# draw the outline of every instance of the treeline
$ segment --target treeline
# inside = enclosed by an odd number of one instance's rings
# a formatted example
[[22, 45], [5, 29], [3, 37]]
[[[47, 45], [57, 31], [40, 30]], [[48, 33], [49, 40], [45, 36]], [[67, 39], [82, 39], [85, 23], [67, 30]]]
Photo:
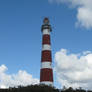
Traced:
[[50, 86], [42, 85], [32, 85], [30, 86], [25, 87], [19, 86], [18, 88], [14, 88], [4, 89], [0, 89], [0, 92], [59, 92], [58, 89], [55, 88]]
[[71, 87], [67, 89], [65, 88], [60, 91], [63, 92], [92, 92], [91, 90], [85, 90], [81, 88], [75, 89], [74, 89]]
[[92, 92], [92, 91], [88, 90], [88, 91], [81, 89], [83, 88], [75, 89], [74, 89], [71, 87], [67, 89], [65, 88], [61, 90], [59, 89], [57, 89], [54, 87], [43, 85], [32, 85], [30, 86], [24, 87], [20, 86], [16, 88], [14, 87], [15, 88], [4, 89], [0, 89], [0, 92]]

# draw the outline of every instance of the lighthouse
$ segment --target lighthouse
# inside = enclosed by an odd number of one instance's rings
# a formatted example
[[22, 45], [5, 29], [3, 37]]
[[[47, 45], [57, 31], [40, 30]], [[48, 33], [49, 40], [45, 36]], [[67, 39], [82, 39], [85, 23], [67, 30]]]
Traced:
[[42, 47], [41, 58], [41, 62], [40, 77], [40, 83], [43, 84], [48, 85], [49, 87], [49, 85], [53, 86], [53, 75], [52, 62], [51, 47], [50, 34], [52, 30], [51, 27], [50, 23], [48, 18], [44, 18], [43, 23], [41, 30], [42, 34]]

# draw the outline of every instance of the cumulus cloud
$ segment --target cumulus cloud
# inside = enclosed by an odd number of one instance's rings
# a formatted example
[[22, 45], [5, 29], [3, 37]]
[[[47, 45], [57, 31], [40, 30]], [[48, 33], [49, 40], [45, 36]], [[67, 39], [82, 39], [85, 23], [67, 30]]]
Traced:
[[87, 28], [88, 29], [92, 28], [92, 0], [48, 0], [51, 2], [55, 1], [59, 3], [67, 3], [67, 5], [74, 6], [72, 7], [77, 9], [77, 13], [76, 18], [77, 16], [77, 23], [76, 21], [77, 26], [81, 26]]
[[25, 86], [29, 85], [34, 84], [32, 85], [40, 83], [38, 82], [40, 81], [36, 78], [33, 78], [31, 74], [30, 74], [25, 71], [19, 70], [18, 73], [9, 75], [8, 73], [7, 75], [6, 71], [9, 69], [4, 65], [1, 65], [0, 68], [0, 88], [4, 88], [15, 87], [20, 86], [18, 85]]
[[81, 87], [87, 89], [91, 89], [92, 91], [92, 52], [88, 51], [85, 51], [81, 53], [76, 54], [72, 53], [70, 53], [65, 49], [61, 49], [60, 51], [56, 52], [55, 57], [55, 64], [56, 62], [55, 70], [57, 75], [57, 79], [60, 84], [67, 87], [71, 87], [76, 88]]

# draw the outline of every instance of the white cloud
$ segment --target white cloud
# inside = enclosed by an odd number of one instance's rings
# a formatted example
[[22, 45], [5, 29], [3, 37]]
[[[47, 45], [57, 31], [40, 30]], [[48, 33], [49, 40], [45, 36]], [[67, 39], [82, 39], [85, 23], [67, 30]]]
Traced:
[[73, 54], [67, 53], [69, 52], [65, 49], [62, 49], [56, 53], [55, 56], [55, 62], [56, 64], [55, 69], [57, 76], [56, 74], [58, 82], [62, 85], [68, 87], [73, 86], [71, 87], [76, 88], [81, 87], [87, 89], [91, 89], [92, 91], [92, 52], [88, 51], [82, 52], [84, 53], [75, 54], [71, 53]]
[[84, 27], [88, 29], [92, 28], [92, 0], [48, 0], [52, 2], [55, 1], [58, 3], [67, 3], [67, 5], [72, 6], [72, 7], [77, 9], [77, 13], [76, 18], [77, 16], [77, 20], [76, 24], [79, 26], [80, 26]]
[[5, 72], [9, 69], [4, 65], [1, 65], [0, 68], [0, 88], [4, 88], [13, 87], [15, 86], [16, 87], [20, 85], [25, 86], [33, 84], [35, 84], [39, 83], [39, 80], [37, 78], [33, 78], [31, 74], [30, 74], [25, 71], [19, 70], [19, 72], [15, 74], [12, 74], [10, 75]]

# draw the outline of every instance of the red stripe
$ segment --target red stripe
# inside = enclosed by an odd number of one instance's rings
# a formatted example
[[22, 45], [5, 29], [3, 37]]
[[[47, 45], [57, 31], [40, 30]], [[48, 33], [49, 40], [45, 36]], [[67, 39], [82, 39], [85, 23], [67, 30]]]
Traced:
[[40, 82], [44, 81], [48, 81], [53, 82], [53, 73], [52, 69], [48, 69], [44, 68], [46, 69], [41, 69], [40, 74]]
[[48, 34], [44, 35], [43, 34], [42, 44], [50, 44], [48, 45], [52, 44], [50, 42], [50, 35], [46, 35]]
[[42, 56], [41, 60], [42, 62], [46, 61], [51, 62], [52, 60], [51, 55], [51, 51], [47, 50], [43, 51], [42, 52]]

